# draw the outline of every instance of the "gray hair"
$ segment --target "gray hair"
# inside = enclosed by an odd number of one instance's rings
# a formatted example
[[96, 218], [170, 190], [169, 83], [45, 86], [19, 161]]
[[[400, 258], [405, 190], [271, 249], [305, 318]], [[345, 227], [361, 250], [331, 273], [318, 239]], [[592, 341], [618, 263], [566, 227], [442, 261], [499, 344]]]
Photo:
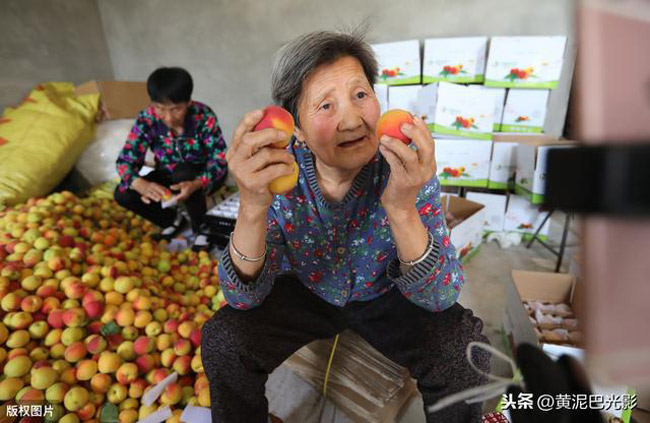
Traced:
[[362, 29], [350, 33], [327, 31], [318, 31], [305, 34], [293, 40], [279, 49], [276, 55], [271, 74], [272, 97], [275, 103], [288, 110], [294, 117], [298, 124], [299, 118], [297, 109], [302, 90], [303, 82], [315, 69], [324, 64], [332, 63], [342, 57], [349, 56], [358, 59], [369, 82], [372, 86], [376, 81], [378, 65], [372, 48], [364, 40], [366, 31]]

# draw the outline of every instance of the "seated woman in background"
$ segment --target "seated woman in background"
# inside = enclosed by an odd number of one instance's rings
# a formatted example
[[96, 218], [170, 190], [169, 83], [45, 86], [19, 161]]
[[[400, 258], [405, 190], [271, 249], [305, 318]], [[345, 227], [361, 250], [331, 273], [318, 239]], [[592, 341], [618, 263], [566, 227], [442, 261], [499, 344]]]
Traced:
[[[163, 67], [154, 71], [148, 78], [147, 88], [152, 104], [140, 113], [117, 160], [117, 169], [122, 181], [115, 191], [115, 199], [119, 204], [161, 227], [159, 238], [170, 239], [177, 234], [185, 222], [177, 207], [162, 208], [162, 203], [171, 190], [179, 204], [184, 203], [190, 217], [192, 229], [195, 235], [193, 250], [205, 249], [209, 244], [203, 222], [206, 211], [206, 196], [215, 191], [225, 180], [227, 173], [225, 158], [226, 145], [216, 115], [207, 105], [191, 100], [193, 82], [190, 74], [184, 69], [176, 67], [167, 68]], [[144, 176], [139, 175], [148, 148], [152, 150], [155, 160], [155, 170]]]

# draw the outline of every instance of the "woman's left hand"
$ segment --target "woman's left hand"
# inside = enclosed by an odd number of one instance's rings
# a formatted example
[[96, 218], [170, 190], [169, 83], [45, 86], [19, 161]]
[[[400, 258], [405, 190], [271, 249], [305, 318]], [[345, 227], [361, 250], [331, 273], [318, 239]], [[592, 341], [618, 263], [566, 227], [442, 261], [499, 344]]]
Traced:
[[176, 196], [177, 201], [181, 202], [185, 200], [191, 196], [194, 192], [202, 188], [202, 183], [198, 180], [194, 180], [188, 181], [178, 183], [170, 186], [170, 189], [180, 192]]
[[418, 117], [414, 117], [414, 125], [403, 124], [400, 131], [411, 140], [418, 149], [415, 151], [398, 139], [383, 135], [380, 140], [379, 150], [389, 164], [391, 171], [387, 186], [381, 197], [382, 204], [387, 211], [409, 211], [415, 207], [416, 199], [418, 193], [427, 181], [431, 179], [436, 173], [437, 169], [435, 158], [435, 143], [425, 123]]

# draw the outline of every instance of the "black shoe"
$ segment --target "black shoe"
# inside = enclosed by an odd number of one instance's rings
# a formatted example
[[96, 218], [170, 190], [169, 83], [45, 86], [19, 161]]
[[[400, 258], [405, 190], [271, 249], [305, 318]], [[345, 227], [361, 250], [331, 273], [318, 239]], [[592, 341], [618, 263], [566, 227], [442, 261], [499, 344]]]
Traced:
[[197, 232], [194, 233], [195, 237], [192, 246], [192, 250], [196, 252], [201, 251], [206, 251], [212, 248], [212, 244], [210, 238], [209, 228], [204, 223]]
[[186, 222], [184, 216], [179, 212], [176, 218], [172, 225], [162, 229], [159, 233], [153, 235], [153, 238], [158, 241], [162, 240], [166, 240], [168, 241], [174, 238], [181, 230], [184, 226]]

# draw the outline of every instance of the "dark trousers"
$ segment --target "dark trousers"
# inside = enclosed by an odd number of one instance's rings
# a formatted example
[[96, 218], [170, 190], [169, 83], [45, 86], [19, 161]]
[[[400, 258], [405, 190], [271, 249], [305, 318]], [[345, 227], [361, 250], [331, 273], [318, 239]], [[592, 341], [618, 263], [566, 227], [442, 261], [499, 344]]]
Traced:
[[[130, 210], [148, 220], [158, 226], [164, 228], [172, 225], [177, 215], [176, 208], [171, 208], [163, 209], [160, 202], [152, 202], [146, 205], [141, 199], [141, 195], [131, 188], [121, 193], [118, 186], [115, 191], [114, 197], [118, 204]], [[171, 176], [160, 170], [155, 170], [143, 177], [145, 179], [159, 184], [168, 188], [172, 185], [181, 182], [195, 180], [203, 167], [185, 163], [179, 163], [175, 168]], [[207, 210], [205, 194], [203, 190], [196, 190], [192, 194], [184, 203], [190, 216], [192, 231], [197, 232], [203, 222], [205, 214]]]
[[[314, 340], [329, 338], [348, 328], [353, 330], [389, 359], [409, 369], [411, 376], [417, 380], [418, 388], [423, 397], [427, 422], [456, 423], [481, 422], [482, 404], [457, 404], [432, 414], [426, 413], [426, 406], [449, 394], [485, 383], [485, 378], [474, 371], [468, 364], [466, 358], [466, 346], [471, 341], [489, 342], [481, 333], [484, 323], [470, 311], [457, 304], [444, 311], [435, 313], [419, 307], [407, 300], [396, 288], [376, 299], [365, 302], [352, 302], [341, 308], [320, 299], [292, 276], [279, 276], [276, 280], [271, 293], [258, 308], [246, 310], [238, 310], [228, 306], [221, 309], [202, 327], [202, 362], [209, 381], [212, 421], [222, 423], [267, 423], [268, 404], [265, 394], [265, 384], [270, 373], [298, 349]], [[489, 354], [477, 349], [473, 355], [478, 367], [485, 371], [489, 371]]]

